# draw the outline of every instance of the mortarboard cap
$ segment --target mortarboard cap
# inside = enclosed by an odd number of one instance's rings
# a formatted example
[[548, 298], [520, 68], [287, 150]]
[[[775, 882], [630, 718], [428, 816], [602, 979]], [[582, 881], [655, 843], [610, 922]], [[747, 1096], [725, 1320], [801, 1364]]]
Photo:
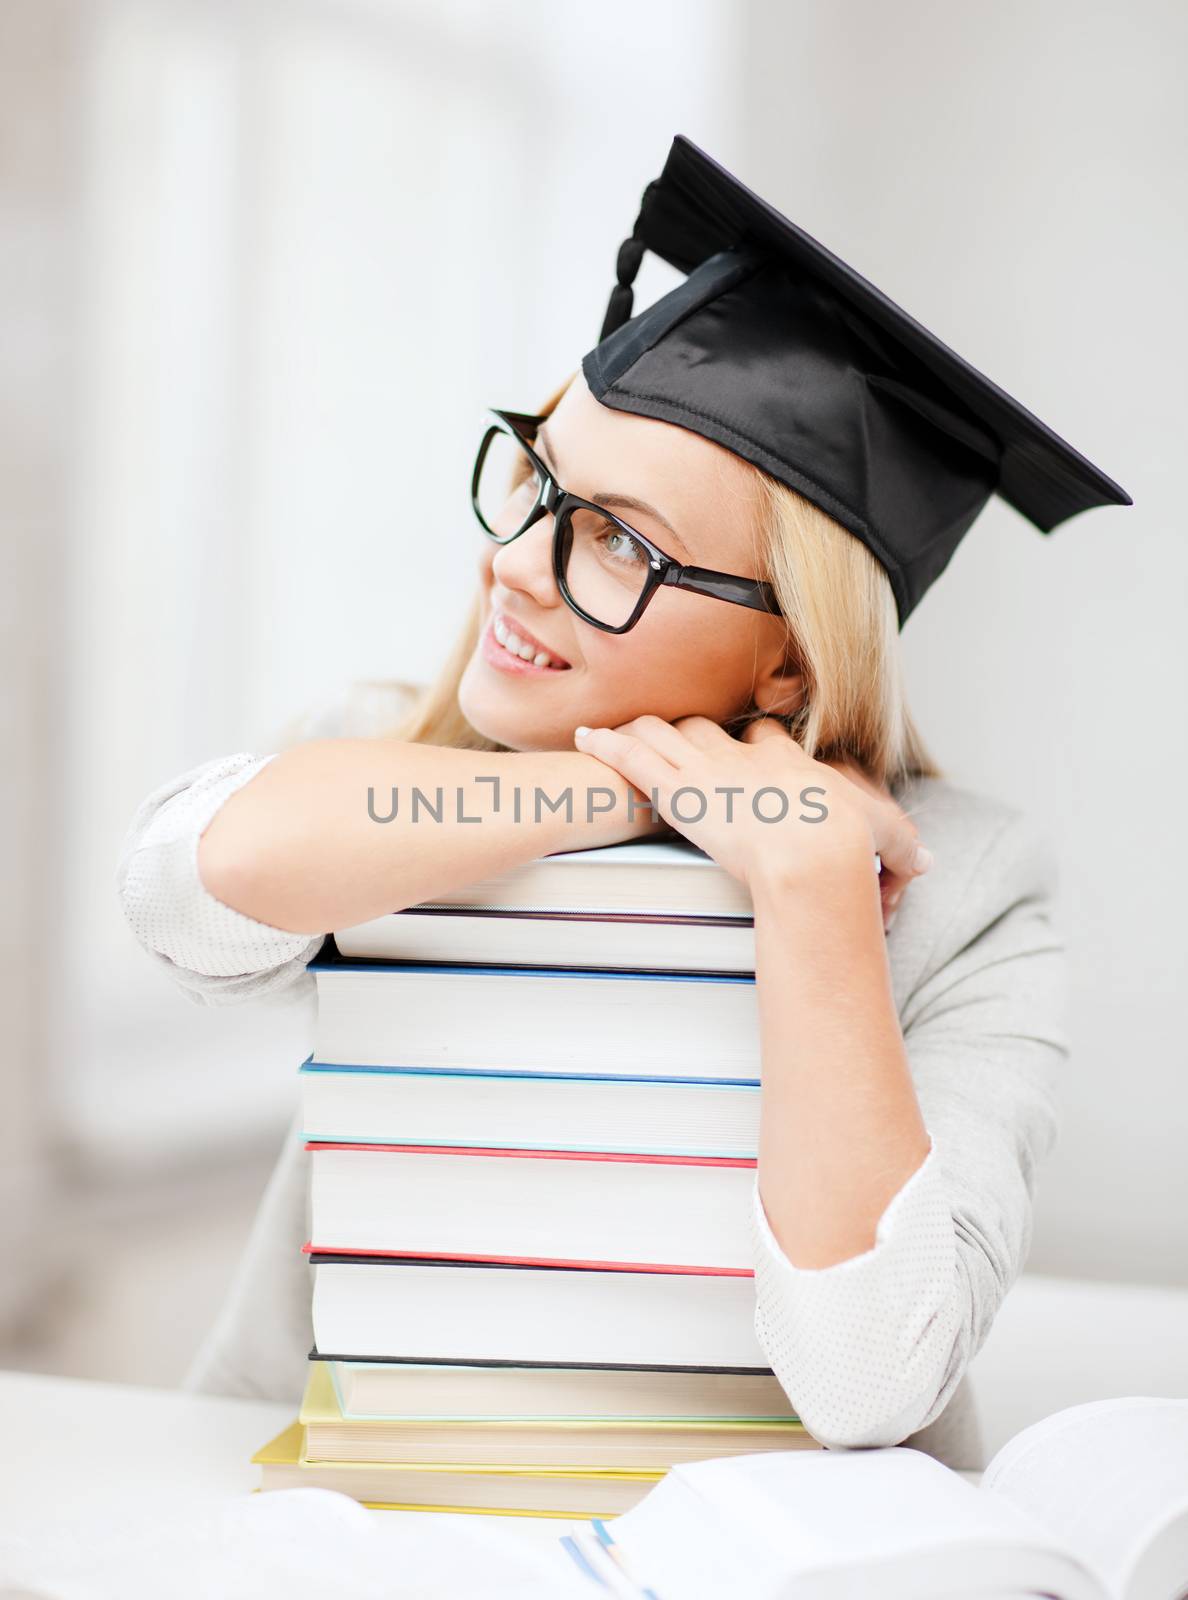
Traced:
[[[676, 136], [660, 177], [647, 185], [632, 235], [623, 243], [600, 343], [582, 359], [583, 373], [594, 397], [611, 408], [673, 422], [711, 439], [798, 490], [865, 543], [889, 573], [902, 626], [992, 494], [999, 494], [1045, 533], [1080, 510], [1103, 504], [1132, 504], [1123, 489], [851, 268], [765, 202], [681, 134]], [[688, 275], [682, 283], [632, 318], [632, 284], [646, 248]]]

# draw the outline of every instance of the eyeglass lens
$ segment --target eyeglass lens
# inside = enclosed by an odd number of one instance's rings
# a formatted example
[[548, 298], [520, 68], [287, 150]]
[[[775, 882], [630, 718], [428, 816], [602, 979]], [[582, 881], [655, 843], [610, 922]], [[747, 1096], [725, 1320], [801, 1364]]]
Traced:
[[[620, 627], [629, 619], [647, 585], [651, 560], [645, 547], [607, 514], [576, 506], [563, 514], [560, 534], [562, 565], [566, 586], [577, 606], [589, 616], [609, 627]], [[510, 435], [493, 429], [484, 451], [476, 491], [477, 508], [485, 529], [500, 541], [509, 540], [521, 530], [542, 497], [544, 485], [529, 456]]]

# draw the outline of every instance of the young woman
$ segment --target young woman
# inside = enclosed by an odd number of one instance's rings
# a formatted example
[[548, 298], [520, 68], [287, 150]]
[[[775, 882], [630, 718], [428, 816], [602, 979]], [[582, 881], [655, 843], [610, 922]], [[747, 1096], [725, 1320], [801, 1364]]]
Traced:
[[[747, 885], [754, 907], [762, 1066], [760, 1149], [752, 1205], [757, 1335], [795, 1410], [818, 1440], [835, 1447], [912, 1443], [956, 1467], [982, 1466], [982, 1444], [967, 1371], [1029, 1252], [1037, 1169], [1053, 1145], [1066, 1049], [1061, 1018], [1062, 948], [1052, 920], [1050, 852], [1017, 809], [945, 782], [925, 752], [904, 703], [898, 625], [944, 559], [896, 563], [843, 512], [803, 462], [790, 472], [744, 439], [721, 394], [697, 396], [697, 382], [732, 382], [735, 419], [753, 394], [755, 341], [740, 337], [719, 360], [670, 364], [671, 404], [626, 387], [607, 397], [607, 366], [591, 359], [534, 417], [493, 412], [475, 472], [475, 508], [484, 527], [473, 616], [438, 680], [398, 717], [400, 690], [347, 700], [279, 751], [215, 759], [159, 787], [137, 811], [118, 872], [124, 909], [140, 942], [199, 1004], [313, 990], [305, 968], [327, 933], [443, 894], [545, 854], [675, 828]], [[228, 1305], [188, 1381], [210, 1391], [292, 1398], [312, 1340], [304, 1259], [306, 1166], [295, 1128], [266, 1195]], [[372, 821], [365, 795], [456, 787], [481, 826]], [[658, 335], [651, 310], [622, 326], [611, 357], [703, 337], [683, 300]], [[574, 809], [520, 821], [492, 804], [494, 775], [524, 791], [573, 789]], [[953, 545], [993, 487], [967, 453], [959, 465], [979, 494], [943, 508]], [[930, 490], [954, 462], [937, 448], [911, 468]], [[900, 432], [879, 447], [896, 471], [919, 441]], [[741, 273], [716, 255], [707, 267], [733, 293]], [[587, 814], [586, 791], [611, 790], [615, 806]], [[694, 312], [711, 301], [693, 273]]]

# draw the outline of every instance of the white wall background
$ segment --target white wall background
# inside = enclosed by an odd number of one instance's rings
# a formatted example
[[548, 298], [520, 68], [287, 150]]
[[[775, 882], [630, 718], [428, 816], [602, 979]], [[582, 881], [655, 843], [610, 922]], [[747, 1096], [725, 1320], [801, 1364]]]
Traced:
[[[534, 407], [597, 338], [619, 244], [676, 131], [687, 133], [867, 275], [1132, 491], [1134, 509], [1089, 512], [1045, 540], [1005, 506], [992, 504], [904, 635], [916, 711], [952, 777], [1026, 805], [1058, 838], [1074, 973], [1075, 1053], [1061, 1141], [1045, 1173], [1032, 1265], [1047, 1271], [1188, 1283], [1188, 1057], [1178, 1007], [1188, 963], [1182, 909], [1186, 556], [1178, 477], [1184, 437], [1186, 218], [1183, 197], [1188, 16], [1165, 0], [1118, 4], [727, 0], [581, 6], [448, 0], [50, 0], [18, 28], [6, 12], [6, 123], [51, 132], [55, 162], [29, 161], [27, 184], [0, 192], [7, 238], [38, 241], [8, 303], [11, 325], [57, 334], [6, 379], [3, 414], [45, 470], [24, 492], [7, 614], [20, 658], [39, 663], [28, 699], [11, 672], [1, 690], [27, 776], [9, 835], [26, 838], [2, 997], [25, 1021], [29, 1046], [0, 1071], [46, 1173], [117, 1175], [182, 1194], [180, 1173], [259, 1172], [288, 1115], [309, 1019], [295, 1007], [205, 1012], [175, 993], [135, 947], [114, 899], [115, 852], [136, 804], [155, 784], [222, 751], [265, 748], [288, 718], [357, 676], [428, 677], [469, 596], [475, 545], [465, 487], [480, 406]], [[645, 262], [637, 306], [672, 282], [669, 268]], [[22, 925], [37, 948], [16, 960]]]

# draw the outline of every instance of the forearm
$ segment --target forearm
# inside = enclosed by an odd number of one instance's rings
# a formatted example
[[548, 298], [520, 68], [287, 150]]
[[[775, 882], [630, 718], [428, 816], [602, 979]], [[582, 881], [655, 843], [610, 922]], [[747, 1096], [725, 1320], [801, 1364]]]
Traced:
[[[204, 886], [226, 904], [257, 920], [291, 932], [326, 932], [425, 901], [555, 851], [601, 844], [625, 835], [627, 785], [593, 758], [576, 752], [480, 752], [377, 739], [322, 739], [283, 751], [221, 807], [199, 841], [198, 863]], [[607, 789], [616, 791], [615, 811], [587, 817], [587, 790], [601, 789], [593, 804], [607, 806]], [[554, 812], [536, 796], [537, 789], [554, 801], [569, 788], [573, 806]], [[424, 797], [414, 808], [414, 788]]]
[[876, 1224], [893, 1197], [927, 1157], [930, 1142], [915, 1091], [892, 994], [878, 890], [867, 859], [860, 852], [832, 862], [812, 880], [793, 883], [760, 882], [753, 887], [763, 1087], [758, 1167], [759, 1190], [771, 1229], [790, 1262], [801, 1268], [824, 1268], [873, 1248]]

